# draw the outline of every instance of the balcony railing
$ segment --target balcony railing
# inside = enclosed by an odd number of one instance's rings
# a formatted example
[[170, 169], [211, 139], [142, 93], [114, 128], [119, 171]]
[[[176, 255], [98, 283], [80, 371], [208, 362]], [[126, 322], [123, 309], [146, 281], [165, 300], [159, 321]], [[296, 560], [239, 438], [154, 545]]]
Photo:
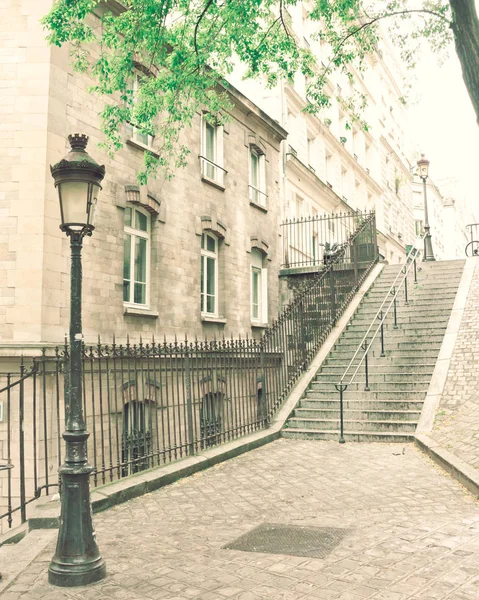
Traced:
[[362, 211], [327, 215], [319, 215], [286, 220], [280, 225], [283, 245], [283, 257], [281, 266], [285, 268], [314, 267], [327, 263], [341, 247], [349, 241], [353, 233], [360, 225], [366, 219], [373, 213]]

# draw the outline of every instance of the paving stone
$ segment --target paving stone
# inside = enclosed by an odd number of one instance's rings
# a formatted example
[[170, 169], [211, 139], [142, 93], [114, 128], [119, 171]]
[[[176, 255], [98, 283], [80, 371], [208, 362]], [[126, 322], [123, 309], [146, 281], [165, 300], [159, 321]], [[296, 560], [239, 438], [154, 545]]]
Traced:
[[[108, 578], [104, 581], [85, 588], [53, 588], [47, 582], [48, 563], [54, 551], [54, 540], [4, 593], [1, 600], [32, 600], [43, 598], [51, 600], [216, 600], [231, 598], [235, 600], [362, 600], [471, 600], [479, 598], [477, 579], [479, 559], [479, 502], [411, 445], [398, 457], [396, 445], [366, 444], [280, 440], [152, 493], [125, 503], [94, 517], [99, 547], [107, 564]], [[323, 559], [222, 549], [223, 545], [265, 523], [328, 528], [345, 528], [352, 531]]]

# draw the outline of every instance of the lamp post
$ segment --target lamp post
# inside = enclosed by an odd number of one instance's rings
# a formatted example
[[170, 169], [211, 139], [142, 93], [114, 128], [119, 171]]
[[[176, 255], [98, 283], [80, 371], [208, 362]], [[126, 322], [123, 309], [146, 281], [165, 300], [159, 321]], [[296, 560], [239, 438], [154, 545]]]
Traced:
[[430, 161], [425, 158], [423, 153], [417, 163], [419, 171], [419, 175], [423, 181], [424, 199], [424, 228], [425, 232], [424, 239], [424, 248], [423, 261], [435, 261], [432, 245], [432, 241], [430, 232], [430, 228], [428, 218], [426, 183], [428, 177]]
[[98, 549], [92, 523], [89, 482], [92, 469], [87, 460], [87, 441], [89, 434], [86, 430], [82, 401], [82, 353], [81, 292], [82, 278], [81, 255], [83, 237], [92, 235], [96, 204], [106, 170], [85, 152], [89, 137], [75, 133], [68, 137], [72, 149], [60, 162], [50, 167], [59, 196], [61, 219], [60, 229], [70, 238], [71, 258], [70, 333], [70, 352], [65, 380], [64, 396], [65, 402], [65, 431], [63, 435], [66, 448], [65, 462], [59, 469], [61, 480], [61, 510], [60, 525], [56, 551], [49, 566], [49, 583], [59, 586], [75, 586], [84, 585], [103, 579], [106, 574], [105, 564]]

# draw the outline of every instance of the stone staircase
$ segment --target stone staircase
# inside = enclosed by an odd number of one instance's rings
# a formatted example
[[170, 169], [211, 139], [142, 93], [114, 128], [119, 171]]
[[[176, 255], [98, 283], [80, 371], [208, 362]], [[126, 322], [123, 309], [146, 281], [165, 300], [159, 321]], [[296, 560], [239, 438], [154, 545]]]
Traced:
[[[398, 296], [398, 328], [394, 330], [392, 307], [385, 324], [385, 357], [381, 357], [379, 334], [369, 353], [369, 391], [365, 391], [364, 363], [344, 394], [344, 437], [346, 441], [366, 441], [407, 442], [412, 440], [450, 315], [465, 261], [457, 260], [436, 262], [418, 263], [418, 285], [414, 284], [413, 269], [408, 276], [409, 307], [405, 305], [403, 289]], [[282, 437], [338, 441], [339, 437], [339, 394], [335, 387], [349, 363], [401, 267], [397, 265], [386, 265], [331, 351], [282, 430]], [[359, 352], [345, 381], [351, 376], [363, 353]]]

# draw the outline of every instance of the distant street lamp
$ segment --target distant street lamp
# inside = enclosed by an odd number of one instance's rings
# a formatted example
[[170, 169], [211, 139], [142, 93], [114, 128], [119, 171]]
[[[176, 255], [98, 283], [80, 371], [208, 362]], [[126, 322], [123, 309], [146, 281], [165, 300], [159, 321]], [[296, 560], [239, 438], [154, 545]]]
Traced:
[[92, 235], [96, 205], [105, 173], [105, 167], [100, 165], [86, 153], [87, 135], [73, 134], [68, 137], [72, 150], [59, 162], [50, 168], [59, 196], [61, 219], [60, 229], [70, 238], [71, 255], [70, 352], [66, 373], [64, 393], [65, 407], [65, 431], [63, 435], [66, 447], [65, 461], [59, 471], [61, 478], [61, 510], [60, 525], [56, 551], [49, 566], [49, 583], [59, 586], [77, 586], [84, 585], [103, 579], [106, 574], [106, 568], [97, 545], [92, 523], [89, 480], [92, 469], [87, 460], [87, 441], [89, 434], [86, 430], [82, 401], [82, 357], [81, 292], [82, 278], [81, 255], [83, 237]]
[[432, 241], [430, 232], [430, 228], [428, 218], [427, 198], [426, 187], [426, 181], [428, 177], [430, 161], [425, 158], [423, 153], [417, 163], [419, 171], [419, 175], [423, 181], [424, 197], [424, 216], [425, 214], [424, 227], [425, 232], [424, 239], [424, 250], [423, 261], [435, 261], [432, 245]]

